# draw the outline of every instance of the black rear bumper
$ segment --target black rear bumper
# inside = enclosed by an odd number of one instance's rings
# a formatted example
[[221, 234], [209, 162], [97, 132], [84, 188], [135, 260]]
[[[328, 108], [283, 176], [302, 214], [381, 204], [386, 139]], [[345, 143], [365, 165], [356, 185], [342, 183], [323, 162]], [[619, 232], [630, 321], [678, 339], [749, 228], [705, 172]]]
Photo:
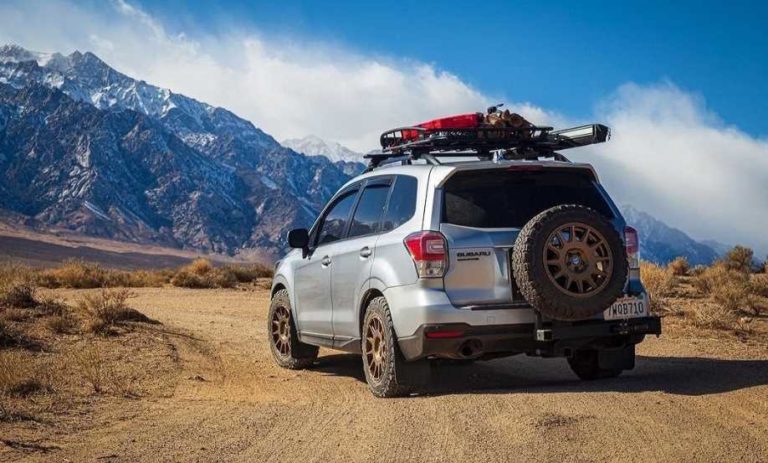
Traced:
[[[520, 353], [541, 356], [568, 356], [574, 349], [609, 347], [617, 347], [639, 343], [648, 334], [661, 335], [661, 322], [659, 317], [647, 317], [643, 318], [610, 321], [594, 320], [569, 323], [563, 322], [542, 323], [539, 327], [533, 324], [475, 326], [461, 323], [454, 324], [422, 325], [413, 336], [399, 338], [400, 349], [407, 360], [415, 360], [427, 357], [441, 357], [458, 358], [495, 356]], [[441, 338], [429, 337], [439, 333], [453, 332], [460, 335], [455, 337]]]

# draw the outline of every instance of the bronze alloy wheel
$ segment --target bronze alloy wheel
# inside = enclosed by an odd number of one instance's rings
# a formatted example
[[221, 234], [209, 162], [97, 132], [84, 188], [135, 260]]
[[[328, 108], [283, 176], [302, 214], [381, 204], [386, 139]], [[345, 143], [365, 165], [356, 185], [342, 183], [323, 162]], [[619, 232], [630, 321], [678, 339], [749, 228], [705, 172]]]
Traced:
[[599, 291], [609, 282], [613, 269], [613, 257], [609, 244], [603, 235], [593, 227], [583, 223], [573, 222], [562, 225], [555, 229], [547, 239], [543, 255], [546, 272], [548, 277], [560, 291], [570, 296], [585, 297]]
[[291, 351], [291, 335], [290, 312], [286, 307], [279, 306], [274, 310], [271, 322], [271, 333], [274, 346], [281, 356], [286, 357], [290, 357]]
[[370, 378], [377, 382], [380, 381], [383, 375], [387, 359], [387, 348], [383, 325], [381, 319], [377, 317], [372, 317], [366, 328], [364, 351], [364, 355], [366, 356], [368, 372]]

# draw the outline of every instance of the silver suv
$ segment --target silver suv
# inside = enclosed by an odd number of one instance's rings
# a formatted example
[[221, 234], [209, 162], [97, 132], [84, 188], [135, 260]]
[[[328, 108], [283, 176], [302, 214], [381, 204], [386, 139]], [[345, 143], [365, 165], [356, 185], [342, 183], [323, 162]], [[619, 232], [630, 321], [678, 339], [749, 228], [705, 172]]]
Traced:
[[[506, 152], [447, 150], [433, 144], [418, 151], [406, 148], [412, 142], [400, 133], [396, 147], [381, 154], [372, 156], [369, 171], [349, 181], [335, 194], [310, 230], [298, 229], [287, 234], [292, 249], [276, 266], [268, 324], [272, 353], [279, 366], [293, 369], [311, 367], [321, 346], [362, 354], [364, 373], [372, 394], [381, 397], [400, 396], [426, 384], [429, 378], [429, 361], [442, 358], [468, 360], [487, 359], [524, 353], [533, 356], [566, 358], [576, 375], [583, 379], [614, 377], [634, 367], [635, 347], [648, 334], [661, 334], [660, 319], [649, 314], [649, 300], [639, 278], [637, 233], [627, 225], [588, 164], [572, 163], [553, 150], [520, 150], [521, 139], [505, 141]], [[441, 163], [442, 156], [478, 154], [483, 159]], [[542, 139], [569, 139], [547, 129]], [[563, 142], [558, 150], [580, 144]], [[591, 142], [600, 141], [593, 132]]]

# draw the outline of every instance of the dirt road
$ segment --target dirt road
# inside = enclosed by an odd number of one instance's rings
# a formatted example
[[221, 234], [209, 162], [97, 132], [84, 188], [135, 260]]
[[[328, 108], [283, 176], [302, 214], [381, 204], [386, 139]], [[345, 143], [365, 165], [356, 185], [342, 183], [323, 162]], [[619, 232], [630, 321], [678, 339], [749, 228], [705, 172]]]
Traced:
[[[360, 358], [324, 350], [314, 370], [295, 372], [275, 368], [268, 350], [264, 327], [268, 301], [267, 292], [143, 289], [130, 305], [163, 322], [180, 327], [209, 342], [213, 349], [210, 355], [181, 348], [182, 376], [170, 397], [122, 401], [95, 411], [91, 428], [55, 437], [56, 453], [25, 455], [29, 460], [84, 461], [468, 461], [496, 462], [523, 461], [768, 461], [768, 350], [764, 345], [744, 343], [735, 339], [699, 338], [681, 328], [659, 339], [650, 339], [640, 346], [637, 368], [617, 379], [598, 382], [578, 382], [562, 359], [543, 360], [518, 357], [438, 369], [435, 388], [422, 396], [392, 400], [373, 399], [363, 382]], [[58, 295], [71, 298], [76, 291], [62, 291]]]

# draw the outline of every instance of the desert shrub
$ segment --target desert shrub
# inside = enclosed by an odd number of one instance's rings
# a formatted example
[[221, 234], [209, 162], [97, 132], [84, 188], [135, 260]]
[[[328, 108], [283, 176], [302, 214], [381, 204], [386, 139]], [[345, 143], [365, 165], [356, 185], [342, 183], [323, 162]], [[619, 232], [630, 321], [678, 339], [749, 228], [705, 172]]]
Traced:
[[96, 288], [104, 286], [107, 279], [106, 270], [98, 264], [91, 263], [80, 260], [67, 260], [60, 266], [55, 268], [43, 270], [40, 274], [39, 279], [41, 285], [54, 288], [61, 287], [82, 289], [89, 288]]
[[198, 258], [193, 261], [181, 269], [197, 275], [202, 276], [206, 275], [213, 271], [214, 267], [210, 260], [202, 258]]
[[135, 378], [130, 375], [120, 374], [116, 368], [116, 364], [108, 359], [103, 353], [99, 343], [95, 343], [72, 353], [71, 358], [76, 369], [80, 377], [93, 392], [97, 394], [111, 393], [132, 398], [138, 397], [139, 395], [135, 388], [134, 383]]
[[677, 281], [671, 270], [650, 262], [641, 261], [641, 279], [645, 288], [649, 294], [651, 302], [651, 310], [657, 313], [664, 312], [664, 303], [663, 298], [671, 296], [676, 285]]
[[672, 261], [668, 264], [668, 268], [674, 276], [685, 276], [689, 274], [690, 268], [688, 261], [685, 257], [677, 257]]
[[0, 393], [5, 395], [26, 396], [36, 393], [53, 391], [53, 383], [50, 365], [42, 362], [34, 361], [27, 355], [21, 352], [12, 352], [4, 352], [0, 354]]
[[671, 271], [666, 268], [650, 262], [643, 261], [641, 264], [641, 279], [647, 291], [654, 297], [666, 297], [671, 295], [676, 285], [676, 279]]
[[37, 277], [40, 285], [45, 287], [54, 288], [60, 287], [81, 289], [90, 288], [119, 287], [159, 287], [164, 285], [169, 279], [167, 272], [154, 270], [140, 270], [130, 271], [105, 268], [101, 265], [80, 260], [68, 260], [58, 267], [40, 271]]
[[81, 377], [93, 390], [96, 394], [104, 392], [106, 380], [106, 372], [105, 363], [101, 354], [98, 344], [93, 344], [74, 353], [73, 358], [75, 365]]
[[134, 322], [157, 323], [140, 312], [127, 306], [126, 302], [129, 298], [135, 296], [127, 289], [103, 289], [100, 293], [96, 294], [87, 295], [78, 301], [78, 308], [91, 319], [87, 323], [88, 330], [94, 333], [103, 334], [109, 334], [114, 326], [127, 322]]
[[719, 263], [708, 268], [702, 273], [693, 279], [693, 286], [703, 294], [710, 297], [720, 306], [727, 311], [734, 312], [738, 310], [745, 310], [754, 306], [754, 299], [752, 293], [752, 288], [749, 275], [737, 270], [730, 269], [725, 263]]
[[729, 251], [723, 259], [723, 262], [726, 268], [730, 270], [746, 273], [750, 273], [752, 270], [754, 253], [752, 249], [743, 246], [737, 245]]
[[231, 272], [239, 283], [249, 283], [254, 282], [261, 278], [270, 278], [274, 275], [272, 269], [262, 264], [241, 265], [233, 265], [225, 267], [227, 269]]
[[236, 273], [230, 267], [214, 267], [212, 263], [206, 259], [197, 259], [187, 265], [180, 268], [171, 280], [171, 284], [178, 287], [195, 288], [199, 289], [204, 288], [231, 288], [237, 285], [238, 281]]

